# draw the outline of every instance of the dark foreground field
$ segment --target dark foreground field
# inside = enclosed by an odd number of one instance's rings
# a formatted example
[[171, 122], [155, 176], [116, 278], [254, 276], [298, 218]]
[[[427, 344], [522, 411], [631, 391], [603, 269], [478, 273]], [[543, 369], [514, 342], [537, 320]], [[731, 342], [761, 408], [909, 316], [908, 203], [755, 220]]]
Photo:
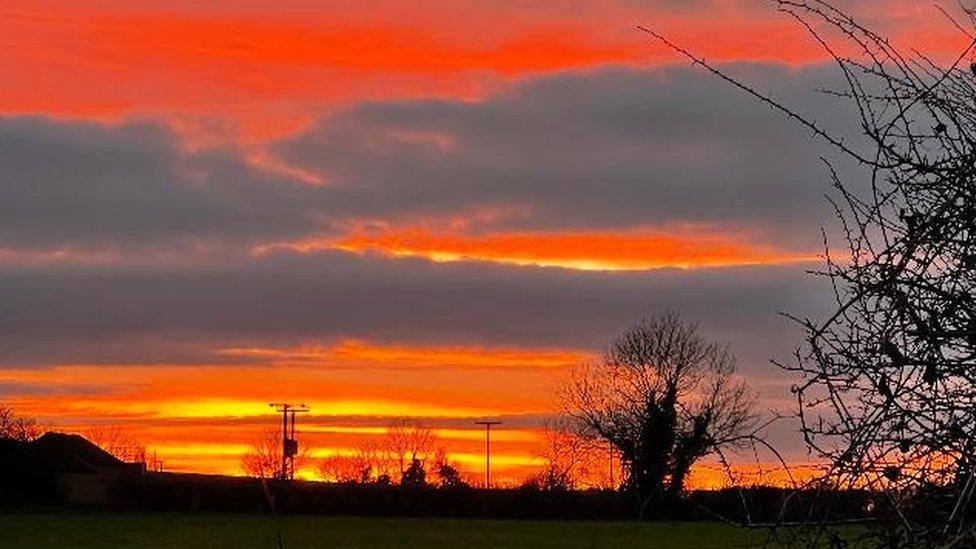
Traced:
[[184, 548], [273, 549], [277, 548], [276, 533], [279, 524], [288, 549], [323, 548], [420, 548], [455, 547], [465, 549], [494, 548], [706, 548], [745, 547], [758, 533], [720, 524], [698, 522], [676, 523], [553, 522], [429, 519], [347, 518], [300, 516], [277, 518], [266, 515], [233, 515], [161, 514], [0, 514], [0, 547], [49, 548]]

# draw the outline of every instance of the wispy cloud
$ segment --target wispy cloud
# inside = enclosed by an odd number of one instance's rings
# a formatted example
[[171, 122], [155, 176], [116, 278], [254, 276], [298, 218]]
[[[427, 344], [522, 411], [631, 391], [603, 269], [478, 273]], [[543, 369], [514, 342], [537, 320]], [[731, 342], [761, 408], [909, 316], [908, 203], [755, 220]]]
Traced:
[[752, 240], [748, 236], [714, 228], [703, 230], [641, 228], [611, 232], [590, 232], [584, 231], [469, 234], [457, 233], [433, 233], [424, 229], [408, 227], [402, 229], [376, 233], [357, 233], [331, 238], [306, 240], [263, 247], [263, 251], [286, 249], [307, 253], [324, 250], [340, 250], [360, 254], [372, 252], [392, 257], [418, 257], [437, 262], [479, 261], [521, 266], [550, 267], [589, 271], [640, 271], [667, 268], [691, 269], [754, 265], [768, 265], [815, 262], [818, 258], [817, 253], [803, 253], [784, 250]]

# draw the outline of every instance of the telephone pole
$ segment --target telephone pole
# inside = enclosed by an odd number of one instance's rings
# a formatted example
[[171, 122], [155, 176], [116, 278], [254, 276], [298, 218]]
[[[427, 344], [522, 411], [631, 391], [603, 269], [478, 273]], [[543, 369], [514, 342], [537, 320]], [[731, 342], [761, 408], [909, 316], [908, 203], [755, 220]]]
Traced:
[[485, 462], [485, 487], [486, 489], [490, 488], [490, 437], [491, 427], [494, 425], [499, 425], [503, 422], [494, 420], [484, 420], [482, 421], [476, 421], [475, 424], [485, 426], [486, 437], [485, 442], [486, 447], [485, 454], [486, 461]]
[[[296, 436], [296, 414], [308, 412], [310, 408], [304, 404], [278, 403], [270, 403], [269, 405], [282, 415], [282, 447], [281, 468], [278, 476], [282, 480], [294, 479], [294, 459], [298, 452], [299, 445]], [[289, 430], [289, 419], [290, 421], [290, 433]]]

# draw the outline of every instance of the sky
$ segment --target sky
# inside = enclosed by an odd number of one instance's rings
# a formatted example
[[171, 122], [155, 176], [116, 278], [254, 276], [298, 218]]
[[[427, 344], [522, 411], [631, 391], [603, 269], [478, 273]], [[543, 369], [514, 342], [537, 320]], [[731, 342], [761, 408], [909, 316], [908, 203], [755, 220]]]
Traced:
[[[829, 178], [820, 157], [837, 155], [805, 130], [650, 40], [636, 25], [648, 25], [852, 141], [858, 138], [849, 108], [817, 90], [841, 85], [824, 51], [795, 21], [763, 0], [372, 1], [6, 0], [0, 12], [0, 400], [56, 429], [82, 432], [96, 425], [119, 425], [156, 452], [168, 470], [239, 474], [239, 455], [275, 421], [267, 403], [290, 400], [311, 406], [301, 430], [317, 456], [348, 453], [406, 416], [434, 428], [451, 457], [472, 477], [481, 473], [482, 441], [475, 419], [499, 418], [492, 463], [499, 478], [514, 483], [540, 465], [540, 429], [559, 407], [554, 392], [571, 366], [597, 356], [611, 337], [643, 316], [673, 310], [698, 321], [708, 338], [730, 343], [764, 413], [790, 410], [790, 377], [769, 362], [789, 357], [801, 334], [780, 312], [815, 316], [830, 304], [822, 282], [805, 273], [821, 263], [822, 228], [830, 232]], [[947, 57], [968, 42], [930, 4], [913, 0], [845, 0], [837, 3], [902, 47]], [[774, 426], [770, 437], [797, 464], [806, 458], [789, 422]]]

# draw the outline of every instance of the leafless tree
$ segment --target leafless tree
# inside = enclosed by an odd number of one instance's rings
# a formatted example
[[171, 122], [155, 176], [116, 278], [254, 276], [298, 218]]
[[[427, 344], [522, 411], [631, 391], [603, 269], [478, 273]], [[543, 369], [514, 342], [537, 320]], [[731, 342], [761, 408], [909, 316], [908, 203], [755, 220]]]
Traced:
[[22, 441], [28, 441], [36, 439], [43, 434], [43, 430], [34, 419], [17, 415], [12, 408], [0, 403], [0, 438], [12, 439]]
[[358, 444], [353, 454], [339, 454], [327, 457], [321, 460], [317, 467], [317, 472], [322, 479], [332, 482], [349, 483], [374, 483], [389, 484], [402, 475], [400, 471], [400, 457], [387, 447], [387, 440], [385, 436], [379, 440], [364, 440]]
[[[281, 432], [276, 428], [267, 428], [252, 444], [250, 450], [241, 456], [241, 469], [248, 476], [264, 479], [275, 478], [281, 476], [282, 462], [282, 451]], [[294, 458], [294, 465], [296, 473], [311, 462], [311, 448], [304, 444]]]
[[936, 6], [931, 14], [958, 29], [968, 44], [955, 58], [941, 63], [921, 53], [899, 51], [889, 41], [823, 0], [776, 0], [778, 8], [796, 19], [831, 55], [844, 78], [843, 88], [826, 92], [854, 108], [864, 134], [863, 147], [844, 140], [656, 34], [649, 32], [717, 75], [802, 124], [865, 169], [867, 177], [849, 182], [828, 162], [834, 190], [832, 201], [843, 236], [843, 250], [826, 247], [826, 267], [817, 273], [831, 282], [836, 300], [832, 313], [822, 318], [797, 317], [808, 342], [785, 367], [800, 378], [794, 389], [804, 439], [829, 468], [817, 484], [830, 488], [868, 488], [879, 496], [873, 507], [880, 526], [871, 532], [871, 544], [886, 547], [970, 547], [976, 545], [976, 462], [976, 176], [976, 65], [973, 61], [974, 13], [960, 6], [960, 18]]
[[452, 477], [447, 482], [458, 484], [460, 477], [454, 478], [459, 469], [455, 464], [450, 463], [445, 449], [438, 445], [438, 438], [432, 430], [421, 422], [407, 419], [399, 419], [388, 425], [382, 436], [374, 440], [365, 440], [359, 444], [355, 453], [329, 456], [319, 462], [317, 472], [322, 479], [335, 482], [375, 483], [400, 482], [409, 471], [415, 478], [422, 469], [426, 481], [427, 472], [431, 473], [431, 478], [439, 485], [441, 481], [439, 470]]
[[374, 480], [375, 460], [371, 458], [369, 452], [359, 451], [353, 455], [337, 454], [328, 456], [320, 460], [316, 470], [320, 478], [328, 482], [345, 483], [368, 483]]
[[542, 445], [538, 454], [544, 463], [541, 469], [524, 480], [523, 486], [530, 486], [542, 490], [569, 490], [584, 487], [613, 487], [605, 474], [609, 468], [609, 445], [604, 441], [584, 435], [577, 430], [572, 422], [561, 418], [547, 423], [542, 433]]
[[446, 449], [442, 447], [438, 447], [435, 453], [432, 470], [434, 474], [434, 481], [435, 485], [441, 488], [455, 489], [468, 487], [469, 483], [465, 478], [460, 464], [455, 461], [451, 461]]
[[241, 456], [241, 467], [245, 474], [252, 477], [267, 479], [273, 478], [281, 474], [281, 435], [277, 429], [267, 429], [262, 435], [252, 443], [250, 450]]
[[362, 442], [357, 446], [355, 460], [360, 461], [363, 465], [364, 469], [362, 482], [386, 482], [391, 481], [394, 477], [399, 478], [400, 472], [398, 465], [394, 465], [390, 459], [390, 453], [383, 448], [382, 441], [372, 440], [367, 440]]
[[416, 459], [422, 466], [426, 466], [428, 461], [433, 458], [436, 452], [436, 444], [437, 438], [433, 431], [422, 423], [403, 419], [390, 424], [387, 428], [381, 447], [386, 456], [398, 467], [398, 472], [401, 477]]
[[584, 365], [577, 369], [563, 391], [566, 412], [577, 421], [583, 435], [605, 441], [616, 449], [626, 469], [625, 488], [637, 496], [641, 515], [679, 497], [691, 466], [698, 460], [716, 449], [743, 442], [751, 433], [754, 425], [753, 400], [744, 383], [736, 375], [736, 361], [727, 346], [710, 342], [700, 335], [697, 324], [683, 320], [676, 312], [644, 319], [612, 341], [602, 360]]
[[81, 433], [83, 437], [120, 460], [132, 463], [146, 463], [148, 456], [147, 447], [121, 427], [116, 425], [92, 426]]

